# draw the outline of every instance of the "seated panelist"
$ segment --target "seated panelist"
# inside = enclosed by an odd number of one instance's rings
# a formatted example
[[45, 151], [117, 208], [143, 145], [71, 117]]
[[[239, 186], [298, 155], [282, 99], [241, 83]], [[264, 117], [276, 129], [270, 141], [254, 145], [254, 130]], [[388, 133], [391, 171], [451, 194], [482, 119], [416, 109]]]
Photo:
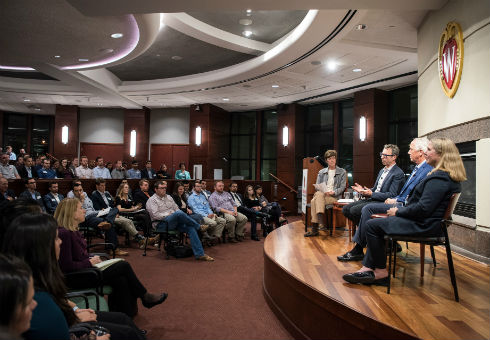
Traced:
[[366, 224], [367, 251], [363, 261], [363, 266], [356, 272], [344, 275], [343, 279], [350, 283], [356, 283], [386, 285], [388, 280], [388, 273], [386, 269], [386, 252], [384, 238], [385, 234], [436, 237], [442, 236], [441, 221], [447, 208], [452, 195], [461, 191], [461, 182], [466, 180], [466, 172], [458, 150], [454, 143], [446, 138], [437, 138], [430, 141], [425, 156], [428, 164], [435, 168], [414, 188], [405, 206], [390, 208], [387, 212], [388, 218], [370, 219]]
[[337, 157], [337, 152], [334, 150], [327, 150], [324, 155], [324, 157], [329, 167], [320, 170], [318, 173], [316, 184], [325, 183], [327, 188], [325, 194], [321, 191], [316, 191], [311, 201], [311, 212], [312, 230], [305, 233], [305, 237], [319, 236], [319, 227], [324, 227], [322, 223], [326, 205], [332, 204], [340, 198], [346, 187], [346, 178], [347, 174], [345, 169], [341, 168], [336, 165]]

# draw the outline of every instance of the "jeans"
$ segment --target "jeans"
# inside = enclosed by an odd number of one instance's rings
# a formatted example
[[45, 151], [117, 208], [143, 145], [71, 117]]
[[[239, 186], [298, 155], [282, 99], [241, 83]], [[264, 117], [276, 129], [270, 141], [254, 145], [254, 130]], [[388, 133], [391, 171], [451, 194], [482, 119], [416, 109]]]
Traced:
[[157, 225], [157, 232], [166, 231], [168, 226], [168, 230], [178, 230], [187, 233], [190, 239], [191, 246], [194, 254], [196, 258], [204, 255], [204, 251], [200, 240], [197, 232], [200, 228], [200, 225], [196, 221], [180, 210], [179, 210], [168, 216], [162, 221]]

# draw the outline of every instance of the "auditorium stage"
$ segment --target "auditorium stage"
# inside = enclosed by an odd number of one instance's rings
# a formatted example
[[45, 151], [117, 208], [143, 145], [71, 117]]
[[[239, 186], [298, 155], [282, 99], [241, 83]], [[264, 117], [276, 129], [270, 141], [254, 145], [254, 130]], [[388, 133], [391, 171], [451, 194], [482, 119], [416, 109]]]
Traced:
[[297, 338], [326, 339], [486, 339], [490, 339], [490, 271], [488, 266], [453, 253], [455, 269], [461, 302], [455, 302], [444, 249], [436, 246], [437, 268], [433, 267], [431, 258], [426, 257], [424, 278], [420, 278], [419, 245], [409, 243], [408, 251], [403, 243], [403, 251], [398, 254], [396, 278], [392, 280], [390, 295], [386, 293], [386, 287], [357, 285], [348, 284], [342, 280], [342, 275], [357, 270], [361, 262], [339, 262], [335, 257], [352, 248], [353, 243], [349, 243], [347, 231], [339, 230], [331, 237], [322, 231], [320, 237], [303, 238], [304, 224], [299, 221], [284, 226], [270, 233], [264, 242], [264, 275], [263, 288], [265, 297], [271, 308], [289, 331]]

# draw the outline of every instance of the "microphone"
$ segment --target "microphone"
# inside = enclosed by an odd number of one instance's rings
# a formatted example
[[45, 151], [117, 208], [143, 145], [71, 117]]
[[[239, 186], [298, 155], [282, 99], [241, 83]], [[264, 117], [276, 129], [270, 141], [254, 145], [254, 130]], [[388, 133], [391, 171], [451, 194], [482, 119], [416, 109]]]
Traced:
[[328, 167], [328, 165], [324, 159], [320, 156], [315, 156], [314, 159], [315, 159], [324, 167]]

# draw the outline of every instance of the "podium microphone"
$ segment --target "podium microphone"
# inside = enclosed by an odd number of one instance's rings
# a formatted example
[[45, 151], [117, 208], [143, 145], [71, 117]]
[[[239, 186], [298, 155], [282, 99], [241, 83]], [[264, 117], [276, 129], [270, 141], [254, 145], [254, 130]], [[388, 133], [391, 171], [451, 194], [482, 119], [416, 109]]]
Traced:
[[324, 159], [325, 158], [323, 158], [320, 156], [315, 156], [314, 159], [315, 159], [324, 167], [328, 167], [328, 165]]

